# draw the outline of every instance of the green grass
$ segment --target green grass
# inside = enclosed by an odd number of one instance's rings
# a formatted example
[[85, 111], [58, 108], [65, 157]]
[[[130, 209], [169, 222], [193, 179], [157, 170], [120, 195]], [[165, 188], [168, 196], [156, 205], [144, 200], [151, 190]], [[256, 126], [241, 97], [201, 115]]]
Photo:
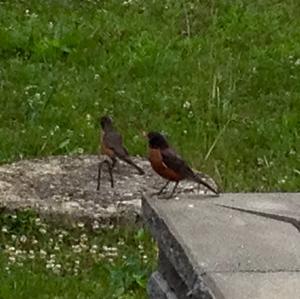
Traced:
[[194, 167], [206, 171], [218, 180], [226, 191], [244, 191], [297, 190], [300, 179], [299, 170], [300, 80], [300, 5], [295, 1], [257, 0], [250, 2], [245, 0], [229, 1], [129, 1], [37, 1], [2, 1], [0, 5], [0, 30], [1, 78], [0, 93], [0, 161], [5, 162], [27, 157], [57, 154], [95, 153], [98, 145], [98, 116], [108, 113], [113, 116], [117, 126], [125, 136], [126, 143], [131, 153], [146, 155], [146, 145], [139, 135], [140, 130], [159, 130], [168, 134], [172, 143]]
[[[300, 5], [297, 1], [261, 0], [175, 1], [118, 1], [114, 0], [84, 1], [31, 1], [0, 1], [0, 162], [4, 163], [24, 158], [62, 154], [97, 153], [99, 115], [111, 114], [123, 135], [130, 153], [146, 155], [146, 143], [139, 135], [141, 130], [159, 130], [167, 134], [172, 144], [193, 166], [212, 175], [226, 191], [298, 191], [300, 183]], [[44, 260], [32, 261], [26, 259], [20, 267], [15, 263], [0, 275], [0, 298], [33, 298], [33, 294], [40, 298], [143, 298], [145, 273], [150, 267], [140, 263], [135, 236], [138, 232], [129, 233], [121, 228], [89, 235], [97, 244], [114, 243], [121, 238], [128, 240], [128, 248], [122, 248], [134, 261], [128, 265], [118, 261], [111, 264], [105, 257], [103, 262], [96, 261], [86, 252], [81, 258], [88, 261], [77, 274], [63, 270], [59, 275], [45, 269]], [[74, 256], [68, 242], [62, 246], [59, 254], [61, 266]], [[4, 270], [10, 258], [7, 254], [1, 254], [0, 266]], [[42, 247], [51, 252], [50, 246], [41, 236]], [[0, 243], [13, 246], [9, 238]], [[1, 215], [1, 221], [8, 221], [5, 217]], [[18, 235], [13, 227], [11, 234]], [[35, 230], [25, 232], [30, 236]], [[72, 232], [73, 239], [79, 232]], [[151, 256], [151, 248], [145, 254]], [[0, 238], [7, 238], [3, 232]], [[47, 239], [53, 234], [49, 231]]]
[[82, 226], [83, 223], [74, 223], [73, 227], [64, 227], [46, 222], [37, 217], [35, 213], [27, 211], [12, 214], [2, 213], [0, 217], [0, 266], [1, 270], [0, 281], [0, 298], [6, 299], [49, 298], [89, 298], [125, 299], [146, 298], [145, 291], [147, 279], [154, 268], [154, 262], [156, 258], [156, 248], [148, 233], [142, 229], [138, 229], [132, 227], [120, 228], [114, 226], [102, 227], [95, 223], [90, 227]]

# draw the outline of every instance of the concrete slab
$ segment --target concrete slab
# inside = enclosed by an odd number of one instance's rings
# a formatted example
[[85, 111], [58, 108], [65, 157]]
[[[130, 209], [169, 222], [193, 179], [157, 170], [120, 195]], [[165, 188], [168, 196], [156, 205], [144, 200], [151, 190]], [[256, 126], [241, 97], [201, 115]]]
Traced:
[[283, 217], [287, 217], [295, 220], [300, 223], [300, 193], [228, 193], [224, 194], [218, 198], [212, 200], [214, 203], [231, 207], [249, 210], [272, 215], [277, 215]]
[[299, 298], [300, 290], [300, 272], [278, 272], [276, 273], [219, 273], [211, 274], [211, 276], [214, 280], [218, 288], [222, 290], [223, 295], [227, 298], [234, 299], [247, 299], [251, 298], [260, 299], [286, 299]]
[[148, 284], [148, 293], [150, 297], [150, 299], [177, 299], [176, 295], [171, 291], [167, 283], [159, 272], [154, 272], [151, 276], [151, 277]]
[[[221, 207], [207, 201], [197, 201], [187, 199], [180, 201], [150, 200], [152, 207], [157, 215], [162, 219], [169, 230], [169, 234], [158, 234], [159, 243], [163, 246], [166, 242], [166, 238], [171, 236], [181, 244], [184, 250], [194, 264], [198, 265], [203, 272], [223, 272], [252, 271], [283, 271], [281, 270], [293, 271], [300, 270], [300, 235], [296, 228], [290, 224], [262, 217], [228, 209]], [[171, 254], [170, 248], [165, 248], [166, 255]]]
[[[190, 199], [182, 198], [178, 200], [160, 200], [146, 197], [143, 201], [143, 211], [144, 217], [158, 243], [159, 247], [188, 289], [193, 298], [265, 298], [300, 298], [300, 231], [293, 223], [298, 221], [300, 194], [283, 194], [239, 194], [226, 194], [216, 198], [205, 196]], [[254, 209], [256, 212], [282, 216], [275, 219], [265, 216], [228, 208], [223, 205], [246, 210]], [[281, 284], [281, 288], [278, 292], [278, 284]], [[272, 297], [277, 292], [279, 297]], [[254, 287], [258, 285], [261, 289]], [[169, 285], [173, 285], [170, 280]]]

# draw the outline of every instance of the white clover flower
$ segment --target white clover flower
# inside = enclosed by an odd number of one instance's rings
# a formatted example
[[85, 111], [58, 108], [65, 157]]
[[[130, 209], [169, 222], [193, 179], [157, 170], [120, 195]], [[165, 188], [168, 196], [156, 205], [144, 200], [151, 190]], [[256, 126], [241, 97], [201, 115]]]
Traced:
[[41, 234], [46, 234], [47, 232], [45, 228], [40, 228], [39, 231]]
[[23, 243], [25, 243], [27, 241], [27, 237], [24, 235], [23, 234], [20, 238], [20, 242]]
[[94, 221], [92, 227], [94, 230], [99, 229], [99, 225], [98, 221]]
[[82, 250], [82, 248], [78, 245], [72, 245], [72, 249], [74, 253], [80, 253]]
[[45, 250], [41, 249], [40, 250], [40, 255], [45, 257], [47, 254], [47, 252]]
[[85, 226], [84, 223], [80, 222], [78, 224], [77, 222], [77, 226], [80, 228], [83, 228]]
[[185, 101], [183, 105], [184, 110], [185, 109], [189, 109], [191, 107], [191, 103], [189, 101]]
[[300, 58], [298, 58], [295, 62], [294, 64], [297, 66], [299, 66], [300, 64]]
[[11, 263], [15, 263], [16, 259], [14, 256], [9, 256], [9, 258], [8, 258]]
[[34, 238], [31, 243], [34, 245], [38, 243], [38, 242], [39, 241]]
[[11, 246], [11, 247], [8, 246], [7, 250], [11, 252], [14, 252], [15, 251], [15, 247]]

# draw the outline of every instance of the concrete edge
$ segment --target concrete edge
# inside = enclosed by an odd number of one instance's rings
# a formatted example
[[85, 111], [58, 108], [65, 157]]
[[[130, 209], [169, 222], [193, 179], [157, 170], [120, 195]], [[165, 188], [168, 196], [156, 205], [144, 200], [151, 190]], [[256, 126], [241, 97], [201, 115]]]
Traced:
[[[224, 299], [224, 297], [212, 278], [203, 270], [199, 268], [195, 268], [193, 265], [193, 259], [187, 248], [183, 248], [179, 241], [175, 237], [172, 231], [172, 225], [168, 226], [162, 217], [157, 217], [158, 213], [149, 203], [150, 198], [143, 194], [142, 201], [142, 213], [146, 224], [150, 230], [153, 236], [159, 244], [161, 248], [169, 259], [170, 262], [191, 291], [186, 295], [189, 296], [194, 295], [203, 298], [213, 298]], [[159, 227], [160, 233], [154, 228]]]

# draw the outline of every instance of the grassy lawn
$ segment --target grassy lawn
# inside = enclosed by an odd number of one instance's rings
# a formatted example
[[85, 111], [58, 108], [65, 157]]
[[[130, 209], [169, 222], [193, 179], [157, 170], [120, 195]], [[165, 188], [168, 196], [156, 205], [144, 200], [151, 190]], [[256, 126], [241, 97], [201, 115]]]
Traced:
[[[62, 154], [96, 153], [98, 145], [98, 118], [105, 113], [112, 115], [117, 126], [124, 135], [127, 147], [132, 154], [146, 155], [146, 143], [140, 136], [140, 130], [159, 130], [167, 134], [171, 142], [194, 167], [208, 173], [218, 181], [225, 191], [299, 191], [300, 180], [300, 5], [297, 1], [261, 0], [175, 1], [108, 0], [16, 1], [0, 1], [0, 163], [31, 157]], [[90, 245], [80, 253], [75, 253], [72, 246], [80, 242], [81, 228], [71, 230], [60, 242], [58, 230], [48, 228], [46, 235], [39, 234], [33, 220], [36, 216], [26, 213], [19, 216], [25, 224], [14, 224], [17, 218], [2, 215], [0, 219], [3, 224], [1, 236], [4, 253], [0, 253], [0, 298], [120, 298], [144, 298], [145, 277], [150, 271], [154, 249], [152, 242], [145, 232], [129, 229], [101, 229], [96, 232], [85, 232], [89, 244], [99, 245], [97, 254], [90, 253]], [[121, 253], [110, 262], [102, 246], [117, 248]], [[47, 261], [52, 260], [51, 254], [55, 255], [53, 267], [47, 266]], [[29, 242], [34, 235], [38, 241], [36, 246]], [[146, 262], [141, 258], [141, 254], [149, 256]], [[126, 245], [118, 245], [119, 240], [124, 240]], [[22, 243], [20, 239], [24, 234], [26, 242]], [[40, 250], [46, 251], [46, 257], [40, 254]], [[62, 267], [54, 271], [57, 262]], [[140, 245], [144, 246], [144, 252], [138, 249]], [[60, 250], [54, 249], [56, 242]], [[9, 233], [4, 232], [10, 226]]]
[[2, 213], [0, 219], [0, 266], [1, 270], [0, 281], [0, 298], [6, 299], [49, 298], [84, 298], [123, 299], [146, 298], [145, 291], [147, 279], [153, 270], [156, 257], [156, 249], [150, 235], [142, 229], [122, 228], [112, 226], [101, 226], [97, 222], [88, 227], [81, 222], [75, 223], [70, 227], [64, 227], [48, 223], [38, 217], [31, 210], [12, 214]]

